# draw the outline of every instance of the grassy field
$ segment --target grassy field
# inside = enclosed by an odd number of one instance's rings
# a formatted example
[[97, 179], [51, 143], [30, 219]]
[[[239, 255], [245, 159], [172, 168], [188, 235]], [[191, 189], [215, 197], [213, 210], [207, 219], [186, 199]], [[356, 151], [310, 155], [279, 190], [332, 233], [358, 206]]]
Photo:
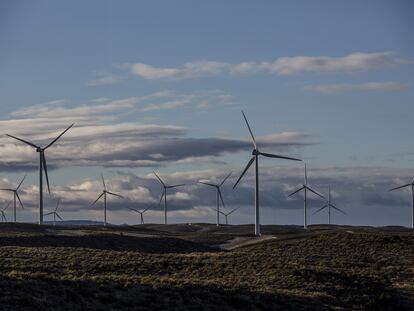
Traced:
[[219, 228], [209, 224], [175, 225], [146, 225], [130, 227], [56, 227], [21, 224], [0, 224], [0, 310], [39, 310], [249, 310], [414, 310], [414, 235], [410, 230], [399, 228], [366, 228], [326, 226], [313, 226], [309, 231], [293, 226], [263, 226], [263, 240], [251, 236], [252, 226], [228, 226]]

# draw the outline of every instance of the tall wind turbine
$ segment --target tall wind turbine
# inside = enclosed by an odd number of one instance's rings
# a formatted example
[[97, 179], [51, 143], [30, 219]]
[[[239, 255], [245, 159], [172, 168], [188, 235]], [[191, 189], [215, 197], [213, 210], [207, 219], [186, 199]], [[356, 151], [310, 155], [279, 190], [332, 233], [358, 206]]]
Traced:
[[323, 195], [319, 194], [319, 193], [308, 186], [307, 174], [307, 170], [306, 165], [305, 163], [305, 168], [304, 183], [301, 188], [300, 188], [289, 195], [287, 196], [290, 197], [299, 192], [303, 190], [304, 192], [304, 229], [307, 229], [307, 192], [309, 191], [315, 194], [321, 198], [325, 199]]
[[[241, 207], [236, 207], [238, 208], [235, 208], [229, 212], [228, 213], [221, 211], [218, 212], [221, 213], [224, 217], [225, 215], [225, 224], [228, 225], [228, 216], [232, 214], [234, 212], [240, 208]], [[217, 211], [216, 209], [213, 210]]]
[[175, 188], [178, 187], [185, 186], [185, 184], [170, 185], [166, 185], [162, 180], [156, 173], [154, 170], [154, 174], [163, 187], [163, 191], [160, 200], [160, 204], [162, 201], [164, 197], [164, 224], [167, 224], [167, 189]]
[[90, 206], [93, 206], [103, 195], [104, 199], [104, 226], [108, 225], [107, 224], [107, 212], [106, 214], [107, 208], [107, 195], [117, 196], [118, 197], [123, 198], [121, 195], [111, 192], [107, 190], [104, 178], [102, 174], [101, 173], [101, 177], [103, 185], [103, 190], [101, 194], [98, 197]]
[[220, 224], [219, 218], [220, 210], [220, 199], [224, 208], [224, 204], [225, 205], [222, 194], [220, 187], [221, 189], [221, 187], [227, 179], [231, 176], [232, 172], [230, 172], [222, 181], [221, 183], [217, 184], [210, 183], [206, 182], [199, 181], [199, 183], [212, 187], [215, 187], [216, 189], [216, 207], [217, 225], [218, 227]]
[[0, 209], [1, 214], [2, 222], [7, 222], [7, 219], [5, 214], [5, 210], [7, 210], [11, 203], [11, 200], [1, 211]]
[[44, 147], [41, 147], [20, 138], [7, 134], [6, 135], [10, 137], [20, 141], [30, 146], [34, 147], [39, 154], [39, 225], [43, 224], [43, 170], [44, 170], [46, 178], [48, 190], [50, 194], [49, 178], [48, 180], [47, 166], [46, 162], [45, 151], [50, 147], [63, 135], [75, 124], [72, 124], [67, 128], [58, 136], [50, 143]]
[[345, 215], [346, 215], [346, 213], [334, 205], [332, 204], [331, 199], [331, 188], [329, 184], [329, 186], [328, 199], [325, 205], [313, 213], [313, 215], [316, 214], [326, 208], [328, 209], [328, 224], [331, 224], [331, 208], [332, 208], [340, 212]]
[[414, 231], [414, 178], [413, 181], [411, 183], [400, 186], [389, 190], [390, 191], [391, 191], [407, 187], [411, 187], [412, 199], [412, 228]]
[[144, 224], [144, 221], [143, 214], [150, 208], [148, 207], [145, 209], [141, 211], [137, 209], [131, 208], [128, 207], [128, 209], [137, 213], [140, 214], [140, 220], [141, 224]]
[[53, 226], [57, 225], [56, 224], [56, 217], [60, 219], [62, 222], [63, 220], [59, 214], [57, 212], [60, 202], [60, 199], [58, 199], [55, 209], [53, 212], [47, 213], [43, 216], [52, 215], [53, 215]]
[[22, 184], [26, 177], [26, 174], [15, 189], [11, 188], [6, 188], [0, 189], [0, 190], [4, 191], [8, 191], [13, 193], [14, 201], [14, 220], [15, 224], [17, 220], [16, 213], [16, 206], [17, 206], [16, 202], [16, 198], [17, 198], [19, 202], [21, 207], [24, 208], [23, 204], [17, 192]]
[[234, 190], [237, 185], [249, 168], [255, 161], [255, 235], [260, 236], [260, 231], [259, 198], [259, 165], [258, 161], [259, 159], [259, 155], [266, 157], [284, 159], [290, 160], [301, 161], [299, 159], [282, 156], [266, 153], [260, 152], [253, 134], [244, 112], [242, 111], [243, 116], [251, 136], [254, 148], [252, 152], [252, 156], [244, 170], [237, 181], [233, 187]]

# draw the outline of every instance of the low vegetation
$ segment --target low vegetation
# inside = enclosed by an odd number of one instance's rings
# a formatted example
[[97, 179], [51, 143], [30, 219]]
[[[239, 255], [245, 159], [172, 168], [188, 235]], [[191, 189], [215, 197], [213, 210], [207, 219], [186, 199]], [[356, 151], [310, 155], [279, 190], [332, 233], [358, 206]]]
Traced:
[[414, 236], [409, 230], [393, 229], [314, 227], [308, 233], [297, 227], [277, 226], [264, 227], [264, 233], [275, 238], [227, 251], [217, 247], [237, 237], [251, 240], [252, 226], [230, 226], [222, 228], [204, 224], [161, 226], [149, 225], [133, 227], [93, 228], [60, 228], [5, 224], [0, 226], [0, 309], [39, 310], [287, 310], [409, 310], [414, 308]]

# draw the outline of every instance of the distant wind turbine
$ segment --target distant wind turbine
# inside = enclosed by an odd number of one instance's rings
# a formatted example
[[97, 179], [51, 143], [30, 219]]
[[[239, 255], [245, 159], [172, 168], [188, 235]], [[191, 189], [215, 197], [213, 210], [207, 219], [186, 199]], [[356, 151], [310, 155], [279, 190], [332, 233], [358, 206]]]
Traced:
[[412, 228], [414, 231], [414, 178], [413, 181], [411, 183], [400, 186], [389, 190], [389, 191], [393, 191], [399, 189], [407, 187], [411, 187], [412, 199]]
[[128, 209], [137, 213], [140, 214], [140, 220], [141, 224], [144, 224], [144, 220], [143, 215], [149, 208], [149, 207], [141, 211], [137, 209], [131, 208], [128, 207]]
[[[225, 224], [228, 225], [228, 216], [232, 214], [234, 212], [240, 208], [241, 207], [236, 207], [238, 208], [235, 208], [229, 212], [228, 213], [221, 211], [218, 212], [223, 215], [224, 217], [225, 215]], [[217, 211], [216, 209], [213, 210]]]
[[345, 215], [346, 215], [346, 213], [334, 205], [332, 204], [331, 199], [331, 188], [329, 184], [328, 197], [328, 199], [325, 205], [313, 213], [313, 215], [314, 215], [326, 208], [328, 208], [328, 224], [331, 224], [331, 208], [332, 208], [340, 212]]
[[224, 207], [225, 205], [222, 194], [220, 187], [221, 189], [221, 187], [227, 179], [231, 176], [232, 172], [230, 172], [222, 181], [221, 183], [217, 184], [210, 183], [206, 182], [199, 181], [199, 183], [212, 187], [215, 187], [216, 189], [216, 207], [217, 225], [218, 227], [220, 224], [219, 218], [220, 210], [220, 199]]
[[5, 211], [7, 210], [11, 203], [11, 201], [0, 211], [1, 213], [2, 222], [7, 222], [7, 217], [6, 219]]
[[63, 220], [59, 214], [57, 212], [61, 200], [59, 199], [58, 199], [55, 209], [53, 212], [46, 213], [44, 216], [53, 215], [53, 226], [57, 225], [56, 224], [56, 217], [60, 219], [62, 222]]
[[304, 229], [307, 229], [307, 192], [309, 191], [324, 199], [324, 196], [320, 194], [319, 193], [308, 186], [307, 174], [307, 170], [306, 165], [305, 163], [305, 168], [304, 183], [301, 188], [300, 188], [289, 195], [287, 196], [290, 197], [299, 192], [303, 190], [304, 192]]
[[299, 161], [302, 161], [298, 159], [266, 153], [260, 152], [253, 134], [244, 112], [242, 111], [243, 116], [251, 136], [254, 148], [252, 152], [252, 156], [244, 170], [237, 181], [233, 187], [235, 189], [239, 182], [250, 167], [255, 161], [255, 235], [260, 237], [260, 231], [259, 198], [259, 165], [258, 160], [260, 155], [267, 157]]
[[104, 178], [102, 174], [101, 173], [101, 177], [103, 185], [103, 190], [101, 194], [99, 196], [90, 206], [93, 206], [103, 195], [104, 199], [104, 226], [108, 225], [107, 224], [107, 195], [117, 196], [118, 197], [122, 198], [124, 197], [120, 195], [109, 191], [107, 190]]
[[39, 155], [39, 212], [39, 225], [43, 224], [43, 170], [44, 170], [46, 178], [49, 195], [50, 193], [50, 189], [47, 168], [45, 153], [46, 149], [50, 147], [63, 135], [75, 124], [72, 124], [67, 128], [58, 136], [50, 143], [44, 147], [41, 147], [22, 139], [12, 135], [6, 134], [8, 136], [15, 139], [20, 141], [35, 148]]
[[6, 188], [0, 189], [0, 190], [4, 191], [8, 191], [13, 193], [14, 209], [14, 220], [15, 224], [17, 220], [16, 213], [16, 206], [17, 206], [16, 202], [16, 198], [17, 198], [19, 202], [21, 207], [24, 208], [23, 204], [19, 196], [18, 191], [19, 189], [26, 177], [26, 175], [25, 175], [16, 188]]
[[160, 200], [160, 204], [162, 201], [164, 197], [164, 224], [167, 224], [167, 189], [168, 189], [185, 186], [185, 184], [170, 185], [166, 185], [162, 180], [156, 173], [155, 170], [153, 173], [161, 184], [163, 188], [163, 191]]

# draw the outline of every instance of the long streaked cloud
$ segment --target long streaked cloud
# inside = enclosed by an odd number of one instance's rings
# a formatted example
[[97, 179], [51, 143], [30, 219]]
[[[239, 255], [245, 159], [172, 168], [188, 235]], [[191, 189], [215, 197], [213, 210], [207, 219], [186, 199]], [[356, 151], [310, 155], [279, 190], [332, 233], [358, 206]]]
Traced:
[[[88, 103], [79, 105], [60, 100], [26, 107], [13, 112], [10, 119], [0, 121], [0, 131], [4, 134], [8, 133], [41, 145], [47, 144], [72, 122], [77, 124], [57, 144], [47, 151], [48, 162], [50, 169], [66, 166], [135, 167], [151, 167], [162, 166], [173, 163], [194, 165], [198, 161], [216, 163], [222, 161], [219, 156], [237, 153], [251, 148], [251, 142], [246, 138], [218, 137], [191, 137], [191, 130], [178, 125], [150, 123], [143, 121], [132, 122], [130, 119], [134, 112], [138, 113], [160, 109], [174, 109], [168, 104], [175, 101], [183, 101], [187, 107], [199, 110], [200, 105], [216, 105], [229, 105], [235, 100], [229, 95], [216, 90], [188, 94], [183, 94], [170, 91], [163, 91], [139, 97], [132, 97], [114, 100], [105, 99], [93, 100]], [[38, 168], [33, 148], [4, 135], [0, 139], [0, 168], [9, 171], [30, 170]], [[291, 153], [299, 148], [316, 143], [311, 137], [304, 133], [294, 131], [274, 134], [257, 138], [265, 147]], [[125, 116], [129, 117], [127, 122]]]
[[126, 69], [132, 74], [149, 80], [170, 79], [186, 79], [227, 74], [228, 75], [241, 75], [261, 73], [284, 75], [289, 75], [303, 73], [317, 73], [336, 72], [347, 73], [365, 71], [387, 67], [392, 67], [411, 62], [397, 57], [394, 53], [390, 52], [366, 53], [356, 52], [340, 57], [318, 56], [308, 56], [280, 57], [271, 62], [263, 61], [259, 62], [251, 61], [236, 63], [232, 63], [204, 60], [185, 63], [181, 66], [177, 67], [156, 67], [149, 64], [141, 63], [124, 64], [120, 67]]
[[119, 75], [106, 71], [95, 72], [95, 77], [87, 82], [86, 84], [90, 86], [94, 86], [107, 85], [116, 84], [122, 81], [122, 77]]
[[332, 94], [352, 92], [392, 92], [399, 91], [403, 90], [407, 88], [407, 84], [399, 82], [394, 82], [372, 82], [356, 84], [328, 84], [312, 85], [308, 85], [304, 87], [305, 90], [319, 93], [324, 94]]

